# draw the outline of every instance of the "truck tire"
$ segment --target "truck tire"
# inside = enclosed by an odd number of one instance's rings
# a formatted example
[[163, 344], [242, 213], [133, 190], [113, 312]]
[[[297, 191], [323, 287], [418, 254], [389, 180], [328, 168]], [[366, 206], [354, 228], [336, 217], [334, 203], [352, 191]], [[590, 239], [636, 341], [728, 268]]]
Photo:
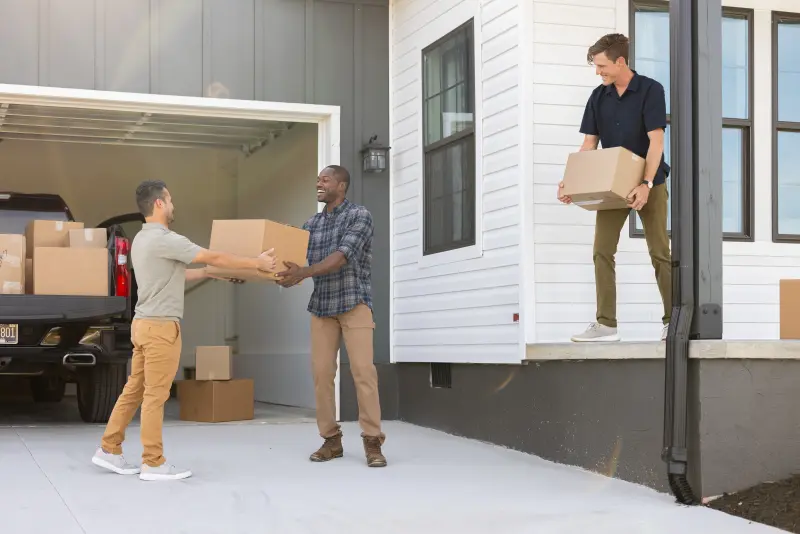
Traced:
[[66, 382], [59, 376], [48, 375], [32, 378], [30, 381], [31, 391], [34, 401], [38, 403], [56, 403], [61, 402], [65, 394]]
[[79, 374], [77, 395], [79, 412], [82, 420], [87, 423], [107, 423], [115, 404], [125, 385], [127, 368], [125, 364], [113, 364], [99, 364], [91, 368], [81, 370]]

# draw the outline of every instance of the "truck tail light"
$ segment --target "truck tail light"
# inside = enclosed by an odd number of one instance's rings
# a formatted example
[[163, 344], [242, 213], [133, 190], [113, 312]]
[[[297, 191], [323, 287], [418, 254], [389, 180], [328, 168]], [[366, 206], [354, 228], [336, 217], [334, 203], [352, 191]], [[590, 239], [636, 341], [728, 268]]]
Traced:
[[120, 237], [115, 237], [115, 295], [122, 297], [130, 297], [130, 286], [131, 280], [128, 265], [129, 243], [128, 239]]

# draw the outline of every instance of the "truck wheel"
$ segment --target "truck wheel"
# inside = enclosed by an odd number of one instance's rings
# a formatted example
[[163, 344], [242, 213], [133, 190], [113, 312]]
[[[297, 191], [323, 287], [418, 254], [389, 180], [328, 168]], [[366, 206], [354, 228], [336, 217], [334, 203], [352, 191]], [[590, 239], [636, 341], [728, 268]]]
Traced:
[[115, 404], [125, 385], [127, 368], [125, 364], [99, 364], [91, 368], [81, 370], [79, 374], [77, 394], [79, 411], [82, 421], [89, 423], [107, 423]]
[[66, 383], [60, 376], [46, 376], [36, 377], [30, 380], [31, 391], [34, 401], [38, 403], [58, 403], [64, 398]]

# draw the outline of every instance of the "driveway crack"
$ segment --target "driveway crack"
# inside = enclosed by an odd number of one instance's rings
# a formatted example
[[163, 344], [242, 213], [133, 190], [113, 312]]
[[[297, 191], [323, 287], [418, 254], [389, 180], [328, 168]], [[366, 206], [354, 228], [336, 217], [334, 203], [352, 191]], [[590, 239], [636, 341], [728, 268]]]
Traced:
[[38, 462], [22, 436], [21, 436], [15, 428], [14, 432], [29, 454], [32, 460], [54, 490], [77, 525], [84, 534], [86, 534], [86, 531], [78, 520], [65, 500], [50, 478]]

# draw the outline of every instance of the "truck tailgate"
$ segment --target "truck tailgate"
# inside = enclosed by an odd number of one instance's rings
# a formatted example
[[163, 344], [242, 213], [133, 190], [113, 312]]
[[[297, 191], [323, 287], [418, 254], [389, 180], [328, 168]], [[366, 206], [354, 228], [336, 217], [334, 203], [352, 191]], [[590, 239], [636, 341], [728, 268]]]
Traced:
[[125, 315], [128, 305], [126, 297], [26, 295], [0, 295], [0, 322], [7, 322], [22, 323], [29, 321], [43, 321], [76, 322]]

